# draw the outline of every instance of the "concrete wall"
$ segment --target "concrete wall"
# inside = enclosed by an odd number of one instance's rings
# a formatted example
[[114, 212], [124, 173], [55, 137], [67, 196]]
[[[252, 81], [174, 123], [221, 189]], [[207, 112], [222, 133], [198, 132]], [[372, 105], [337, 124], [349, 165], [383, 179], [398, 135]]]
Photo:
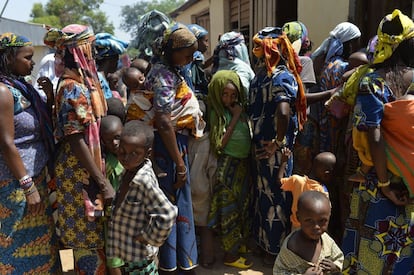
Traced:
[[298, 20], [305, 24], [309, 33], [309, 37], [314, 44], [313, 51], [321, 44], [323, 40], [329, 36], [329, 32], [338, 24], [345, 21], [348, 21], [349, 7], [349, 0], [298, 0]]

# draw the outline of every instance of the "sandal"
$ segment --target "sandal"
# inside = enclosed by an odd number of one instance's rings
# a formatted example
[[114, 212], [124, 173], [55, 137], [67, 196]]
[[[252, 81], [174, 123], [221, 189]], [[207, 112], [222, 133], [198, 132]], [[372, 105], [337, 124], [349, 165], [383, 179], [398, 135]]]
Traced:
[[242, 257], [239, 257], [238, 259], [232, 262], [224, 262], [224, 266], [225, 265], [242, 269], [246, 269], [251, 267], [253, 264], [252, 262], [246, 263], [248, 262], [246, 258]]

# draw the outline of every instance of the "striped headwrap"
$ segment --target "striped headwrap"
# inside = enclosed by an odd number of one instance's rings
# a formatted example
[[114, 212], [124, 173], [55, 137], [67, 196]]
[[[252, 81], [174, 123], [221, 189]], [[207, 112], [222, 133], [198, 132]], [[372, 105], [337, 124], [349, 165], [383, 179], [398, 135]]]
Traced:
[[125, 53], [129, 43], [121, 40], [114, 36], [108, 33], [98, 33], [94, 36], [96, 37], [95, 45], [97, 52], [97, 59], [101, 59], [105, 57], [110, 57], [118, 55]]
[[24, 36], [17, 35], [13, 33], [9, 32], [5, 32], [7, 33], [3, 33], [0, 37], [0, 50], [5, 49], [9, 47], [17, 47], [30, 46], [33, 44], [32, 43], [29, 39]]
[[93, 54], [94, 50], [93, 47], [93, 43], [95, 40], [95, 36], [91, 27], [89, 26], [75, 24], [71, 24], [60, 30], [53, 28], [46, 33], [44, 39], [44, 43], [49, 46], [61, 50], [67, 49], [73, 55], [74, 59], [78, 66], [78, 71], [85, 85], [90, 89], [94, 114], [98, 118], [104, 116], [106, 112], [106, 103], [97, 74], [97, 70]]
[[268, 76], [271, 76], [276, 68], [279, 64], [281, 59], [283, 60], [286, 66], [295, 78], [298, 84], [298, 89], [297, 98], [295, 102], [299, 125], [300, 130], [301, 130], [306, 119], [306, 99], [303, 84], [300, 75], [302, 68], [300, 61], [285, 33], [283, 33], [282, 29], [277, 27], [267, 27], [257, 33], [253, 38], [254, 45], [253, 54], [258, 58], [263, 60], [266, 66]]
[[[381, 63], [388, 59], [401, 42], [407, 39], [414, 37], [414, 24], [412, 20], [407, 16], [403, 14], [400, 10], [396, 9], [391, 13], [387, 15], [382, 19], [380, 23], [377, 31], [378, 39], [374, 54], [374, 59], [373, 63], [376, 64]], [[397, 34], [394, 33], [390, 34], [384, 30], [384, 26], [391, 22], [397, 24], [401, 32]]]

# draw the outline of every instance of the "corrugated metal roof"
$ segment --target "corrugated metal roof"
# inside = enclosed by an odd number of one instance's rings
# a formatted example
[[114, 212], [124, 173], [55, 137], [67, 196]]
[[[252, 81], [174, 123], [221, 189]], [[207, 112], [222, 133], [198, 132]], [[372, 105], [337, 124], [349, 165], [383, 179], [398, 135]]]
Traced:
[[18, 21], [1, 17], [0, 20], [0, 33], [10, 32], [27, 37], [32, 42], [34, 46], [44, 46], [43, 40], [44, 34], [45, 36], [46, 30], [45, 25], [25, 22]]

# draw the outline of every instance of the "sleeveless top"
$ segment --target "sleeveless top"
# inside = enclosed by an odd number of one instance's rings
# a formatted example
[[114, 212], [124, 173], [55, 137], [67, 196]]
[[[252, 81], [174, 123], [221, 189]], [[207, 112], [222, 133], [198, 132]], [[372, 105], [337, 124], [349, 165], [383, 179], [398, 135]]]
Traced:
[[[28, 175], [33, 176], [31, 177], [38, 175], [45, 166], [48, 159], [48, 154], [42, 140], [39, 121], [35, 113], [34, 109], [29, 100], [24, 97], [19, 90], [11, 86], [6, 85], [12, 93], [14, 101], [14, 127], [15, 133], [14, 138], [14, 142], [25, 167]], [[0, 180], [9, 180], [14, 178], [4, 159], [4, 155], [0, 153]]]

